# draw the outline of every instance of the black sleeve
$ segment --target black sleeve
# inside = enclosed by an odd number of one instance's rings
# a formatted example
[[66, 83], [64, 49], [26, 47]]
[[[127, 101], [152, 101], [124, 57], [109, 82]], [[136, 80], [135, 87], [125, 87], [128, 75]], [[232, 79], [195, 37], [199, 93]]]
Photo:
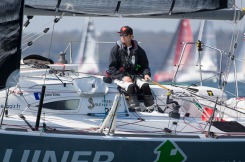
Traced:
[[141, 67], [142, 74], [144, 75], [149, 74], [147, 75], [151, 76], [151, 74], [149, 66], [149, 62], [146, 54], [144, 50], [139, 46], [138, 49], [139, 47], [138, 51], [139, 49], [139, 62], [138, 62]]
[[118, 47], [116, 44], [111, 50], [110, 54], [109, 63], [109, 69], [112, 70], [118, 70], [119, 69], [119, 65], [117, 57], [118, 53]]
[[119, 48], [116, 44], [111, 50], [110, 54], [109, 63], [109, 70], [112, 71], [112, 78], [121, 80], [124, 76], [123, 71], [120, 71], [120, 64], [118, 58], [119, 60], [118, 55], [118, 48]]

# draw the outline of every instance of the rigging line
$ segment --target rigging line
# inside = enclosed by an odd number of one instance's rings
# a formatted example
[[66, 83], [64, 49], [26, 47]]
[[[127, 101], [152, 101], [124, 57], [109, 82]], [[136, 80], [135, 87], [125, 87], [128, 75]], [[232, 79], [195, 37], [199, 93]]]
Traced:
[[[236, 97], [238, 97], [238, 88], [237, 79], [237, 75], [236, 62], [234, 61], [234, 57], [233, 57], [233, 61], [232, 61], [234, 68], [235, 74], [234, 72], [235, 84], [235, 89]], [[238, 28], [237, 30], [237, 34], [236, 39], [234, 45], [234, 47], [233, 56], [235, 56], [235, 52], [237, 45], [237, 43], [239, 32]]]
[[[50, 58], [51, 48], [53, 40], [54, 31], [54, 27], [55, 25], [59, 20], [55, 15], [55, 19], [53, 21], [52, 29], [51, 38], [50, 42], [49, 49], [48, 57], [46, 58]], [[45, 84], [48, 71], [46, 68], [46, 71], [44, 75], [44, 86]]]
[[[234, 54], [233, 61], [234, 71], [235, 85], [235, 90], [236, 94], [235, 94], [237, 98], [239, 94], [238, 84], [237, 79], [237, 72], [236, 65], [237, 67], [236, 62], [236, 60], [238, 60], [235, 56], [235, 51]], [[236, 51], [236, 49], [239, 35], [241, 31], [242, 25], [242, 24], [241, 22], [237, 30], [237, 35], [235, 45], [234, 46], [236, 47], [234, 47]]]
[[[229, 91], [225, 90], [225, 94], [226, 93], [231, 96], [234, 97], [235, 97], [235, 94], [234, 94]], [[245, 83], [245, 82], [244, 81], [244, 83]]]
[[231, 41], [229, 50], [229, 54], [231, 57], [232, 58], [228, 60], [226, 72], [225, 79], [226, 82], [228, 79], [229, 74], [231, 66], [231, 65], [234, 59], [233, 60], [234, 55], [235, 47], [236, 49], [237, 38], [235, 38], [236, 34], [238, 34], [238, 32], [236, 32], [237, 27], [236, 16], [237, 15], [236, 11], [236, 7], [233, 5], [234, 14], [233, 21], [233, 32]]
[[[43, 34], [39, 35], [38, 37], [31, 41], [27, 42], [27, 47], [26, 47], [21, 51], [24, 51], [30, 47], [33, 43], [34, 42], [42, 36], [48, 32], [49, 28], [46, 28], [43, 30]], [[21, 45], [23, 46], [26, 44]]]
[[[106, 75], [101, 73], [103, 72], [97, 73], [91, 73], [81, 72], [77, 72], [75, 73], [82, 74], [93, 75], [104, 76]], [[79, 75], [78, 74], [78, 76], [79, 76]]]
[[36, 36], [37, 35], [38, 35], [44, 31], [41, 31], [29, 37], [22, 41], [27, 43], [23, 43], [22, 46], [28, 43], [28, 40]]
[[39, 30], [48, 24], [54, 21], [52, 20], [42, 26], [38, 28], [36, 28], [33, 32], [29, 33], [22, 37], [23, 38], [24, 38], [29, 35], [37, 32], [34, 32], [38, 30]]
[[200, 125], [201, 124], [197, 122], [195, 118], [196, 117], [200, 114], [196, 114], [196, 116], [195, 117], [191, 117], [199, 127], [199, 128], [194, 126], [194, 125], [189, 124], [192, 122], [190, 121], [191, 122], [187, 122], [185, 119], [185, 117], [183, 117], [183, 122], [187, 125], [185, 126], [181, 129], [180, 128], [179, 133], [183, 131], [187, 126], [189, 126], [198, 130], [202, 132], [204, 131], [203, 127]]
[[133, 122], [129, 122], [117, 121], [123, 124], [119, 125], [118, 124], [118, 128], [119, 126], [130, 125], [134, 125], [148, 128], [152, 128], [162, 130], [162, 129], [163, 128], [159, 127], [150, 126], [139, 124], [138, 123], [144, 122], [140, 120]]
[[235, 57], [234, 60], [239, 61], [244, 63], [245, 61], [244, 59], [240, 59]]
[[[201, 80], [203, 81], [197, 82], [196, 82], [191, 85], [186, 86], [186, 88], [187, 89], [194, 85], [196, 85], [201, 82], [206, 81], [210, 79], [214, 78], [218, 76], [218, 74], [216, 74], [214, 75], [204, 79]], [[176, 84], [174, 86], [182, 88], [185, 88], [185, 87], [182, 87]]]
[[[65, 83], [61, 80], [57, 74], [53, 73], [56, 78], [63, 84], [67, 84]], [[45, 77], [45, 79], [46, 79], [46, 78]]]
[[237, 81], [241, 83], [245, 83], [245, 81]]
[[21, 125], [9, 124], [4, 124], [2, 125], [8, 126], [12, 127], [10, 126], [15, 127], [26, 129], [30, 128], [25, 125]]
[[[71, 71], [71, 75], [72, 73], [75, 77], [80, 78], [79, 76], [79, 72]], [[69, 78], [73, 80], [75, 78], [72, 78], [69, 74]]]
[[152, 94], [153, 97], [156, 105], [158, 105], [157, 102], [157, 97], [153, 90], [151, 90]]
[[147, 80], [150, 82], [162, 88], [171, 92], [172, 90], [168, 88], [167, 87], [160, 84], [154, 81], [150, 80]]
[[70, 41], [64, 51], [65, 53], [70, 46], [71, 49], [72, 40], [71, 43]]

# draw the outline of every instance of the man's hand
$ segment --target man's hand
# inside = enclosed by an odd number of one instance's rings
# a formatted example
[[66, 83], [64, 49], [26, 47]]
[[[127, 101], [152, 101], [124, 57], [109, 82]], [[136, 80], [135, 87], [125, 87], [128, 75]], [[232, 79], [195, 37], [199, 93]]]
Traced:
[[144, 74], [144, 79], [147, 81], [151, 80], [151, 77], [150, 76], [146, 74], [145, 76]]

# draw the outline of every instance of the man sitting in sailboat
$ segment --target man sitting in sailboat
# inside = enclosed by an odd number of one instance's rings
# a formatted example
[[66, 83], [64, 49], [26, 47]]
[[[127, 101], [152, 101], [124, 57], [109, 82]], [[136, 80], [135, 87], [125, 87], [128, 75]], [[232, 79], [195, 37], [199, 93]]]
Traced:
[[[147, 56], [145, 52], [138, 44], [136, 40], [133, 40], [134, 37], [132, 28], [128, 26], [123, 26], [118, 33], [120, 34], [120, 39], [117, 43], [111, 50], [109, 62], [109, 68], [110, 72], [118, 85], [126, 91], [130, 98], [130, 106], [129, 111], [143, 111], [150, 112], [154, 111], [155, 107], [153, 98], [151, 90], [147, 81], [150, 80], [151, 73], [150, 71], [149, 64]], [[137, 92], [143, 95], [144, 104], [146, 107], [145, 111], [140, 109], [139, 102], [137, 96]]]

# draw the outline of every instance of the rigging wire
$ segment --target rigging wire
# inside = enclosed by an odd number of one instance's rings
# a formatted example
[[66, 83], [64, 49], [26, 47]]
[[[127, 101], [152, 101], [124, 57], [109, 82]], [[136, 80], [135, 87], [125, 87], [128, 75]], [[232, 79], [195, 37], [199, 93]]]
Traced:
[[230, 58], [227, 63], [225, 77], [224, 75], [224, 80], [226, 81], [228, 80], [228, 76], [230, 71], [231, 65], [234, 59], [234, 54], [236, 47], [238, 35], [239, 32], [237, 30], [237, 23], [235, 17], [236, 19], [236, 14], [235, 10], [236, 10], [235, 6], [233, 6], [234, 12], [233, 28], [232, 36], [231, 40], [230, 45], [228, 56], [229, 58], [230, 56]]
[[[50, 41], [49, 48], [48, 57], [46, 58], [50, 59], [51, 51], [51, 49], [53, 41], [54, 32], [55, 24], [59, 22], [60, 18], [57, 18], [56, 15], [53, 21], [52, 30]], [[46, 71], [44, 75], [44, 86], [45, 84], [48, 71], [48, 69], [46, 69]]]
[[35, 29], [34, 30], [34, 31], [23, 36], [22, 39], [30, 35], [34, 35], [32, 34], [36, 33], [36, 31], [40, 31], [39, 30], [44, 28], [42, 27], [45, 27], [49, 24], [53, 22], [53, 20], [50, 21], [43, 25]]
[[[237, 98], [239, 96], [239, 92], [237, 76], [237, 67], [236, 61], [242, 61], [236, 57], [235, 55], [237, 50], [236, 50], [238, 42], [238, 38], [241, 31], [242, 26], [243, 22], [242, 20], [241, 23], [238, 24], [238, 23], [235, 19], [236, 14], [235, 9], [238, 7], [234, 5], [233, 4], [234, 12], [233, 29], [232, 39], [230, 44], [230, 48], [228, 56], [229, 59], [227, 60], [225, 73], [224, 74], [224, 84], [223, 89], [225, 89], [231, 69], [232, 64], [234, 68], [234, 77], [233, 75], [235, 82], [235, 94], [225, 91], [227, 93], [231, 95], [232, 95]], [[219, 110], [224, 112], [226, 108], [227, 107], [223, 107], [223, 110]]]
[[27, 45], [27, 47], [26, 47], [21, 51], [24, 51], [30, 47], [33, 43], [41, 37], [48, 32], [49, 28], [46, 28], [42, 31], [44, 32], [33, 40], [25, 43], [21, 46]]
[[[235, 57], [235, 53], [237, 45], [239, 33], [240, 31], [241, 25], [240, 23], [240, 27], [238, 27], [238, 23], [236, 19], [235, 20], [236, 14], [235, 9], [236, 11], [236, 7], [237, 6], [233, 5], [234, 13], [233, 28], [232, 37], [230, 45], [230, 47], [228, 55], [228, 59], [226, 63], [226, 67], [225, 72], [223, 78], [224, 78], [222, 87], [223, 93], [225, 92], [225, 88], [228, 81], [229, 74], [231, 70], [231, 66], [233, 65], [234, 66], [234, 70], [235, 86], [235, 94], [234, 96], [238, 97], [238, 90], [237, 75], [236, 66]], [[220, 107], [220, 110], [218, 111], [224, 112], [226, 108], [227, 107]], [[224, 113], [221, 117], [222, 119], [223, 117]]]
[[[40, 37], [44, 34], [48, 32], [49, 28], [45, 28], [44, 30], [37, 33], [33, 35], [26, 39], [25, 38], [26, 43], [23, 43], [22, 46], [30, 42], [26, 41], [30, 39], [32, 38], [37, 36], [37, 35], [41, 35], [39, 36], [38, 37]], [[41, 34], [41, 33], [42, 33], [43, 34]], [[37, 38], [37, 39], [38, 39], [39, 38]], [[33, 39], [33, 41], [34, 41], [34, 40]]]

